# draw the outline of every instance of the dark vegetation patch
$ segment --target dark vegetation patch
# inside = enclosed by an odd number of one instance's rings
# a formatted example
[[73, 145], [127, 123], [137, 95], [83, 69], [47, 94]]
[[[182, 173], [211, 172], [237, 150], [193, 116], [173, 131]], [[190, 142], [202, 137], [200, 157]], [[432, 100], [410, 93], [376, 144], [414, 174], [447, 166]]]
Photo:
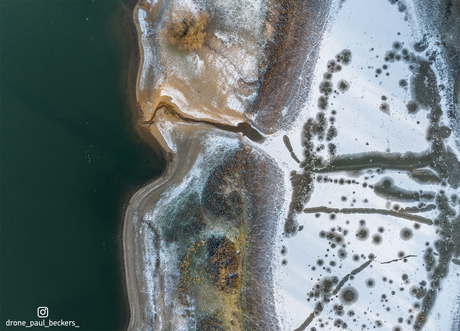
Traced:
[[221, 291], [228, 291], [232, 289], [236, 289], [238, 287], [240, 280], [240, 262], [236, 252], [236, 245], [226, 237], [219, 237], [211, 236], [206, 241], [206, 246], [208, 253], [207, 263], [205, 269], [213, 284]]
[[441, 180], [437, 174], [431, 170], [427, 169], [416, 169], [411, 172], [409, 176], [415, 181], [422, 184], [440, 184]]
[[330, 126], [327, 132], [326, 136], [326, 140], [329, 141], [333, 140], [336, 136], [337, 137], [338, 133], [337, 129], [334, 126]]
[[339, 281], [337, 277], [324, 277], [324, 278], [314, 285], [313, 289], [308, 294], [309, 298], [322, 299], [328, 299], [332, 293], [335, 287], [338, 283]]
[[396, 42], [393, 42], [392, 47], [395, 51], [400, 51], [402, 47], [402, 43], [398, 41], [394, 41]]
[[372, 243], [375, 245], [380, 245], [383, 241], [383, 237], [379, 234], [374, 234], [372, 237]]
[[286, 246], [282, 246], [281, 253], [284, 257], [287, 253], [287, 247]]
[[432, 157], [430, 153], [417, 153], [409, 152], [404, 154], [396, 153], [372, 152], [370, 153], [355, 154], [349, 155], [337, 156], [324, 168], [315, 170], [318, 172], [327, 172], [350, 171], [369, 169], [382, 169], [407, 170], [418, 169], [429, 165], [432, 160]]
[[247, 174], [249, 151], [243, 149], [234, 153], [228, 157], [223, 165], [217, 166], [208, 178], [207, 182], [203, 190], [202, 197], [203, 205], [206, 211], [210, 213], [213, 217], [222, 217], [229, 221], [241, 221], [241, 218], [244, 217], [244, 206], [245, 202], [241, 192], [247, 181]]
[[395, 58], [394, 58], [396, 54], [395, 53], [392, 49], [391, 51], [387, 51], [385, 54], [384, 59], [385, 62], [389, 62], [391, 63], [395, 62]]
[[204, 317], [200, 319], [199, 319], [196, 327], [196, 331], [225, 331], [227, 330], [224, 326], [222, 322], [217, 316], [213, 315], [208, 315]]
[[333, 73], [339, 71], [338, 69], [337, 71], [337, 65], [338, 65], [336, 61], [334, 60], [329, 60], [327, 64], [327, 68], [328, 72]]
[[375, 287], [375, 280], [371, 278], [369, 278], [365, 281], [366, 287], [371, 288]]
[[421, 286], [412, 286], [409, 291], [410, 294], [419, 300], [420, 300], [426, 295], [427, 291], [425, 286], [419, 285]]
[[[310, 79], [304, 79], [298, 84], [288, 84], [299, 77], [299, 73], [306, 68], [306, 78], [310, 75], [317, 61], [319, 45], [315, 40], [322, 35], [331, 3], [330, 0], [297, 1], [293, 0], [279, 0], [272, 6], [267, 18], [271, 25], [275, 27], [275, 33], [273, 41], [269, 42], [265, 51], [268, 57], [261, 71], [263, 75], [260, 80], [258, 95], [248, 112], [253, 115], [255, 119], [254, 124], [258, 129], [267, 134], [275, 132], [281, 128], [284, 130], [293, 123], [292, 118], [298, 114], [307, 97], [307, 93], [297, 93], [312, 84]], [[307, 51], [311, 55], [305, 63], [305, 55]], [[280, 114], [286, 107], [288, 115]]]
[[320, 83], [319, 87], [320, 93], [321, 93], [327, 96], [331, 94], [333, 91], [333, 85], [331, 81], [329, 80], [324, 80]]
[[337, 61], [343, 64], [344, 65], [349, 65], [351, 62], [352, 58], [352, 54], [350, 50], [346, 49], [344, 49], [338, 54], [336, 56]]
[[442, 126], [440, 129], [440, 134], [441, 138], [445, 139], [449, 138], [449, 137], [451, 134], [451, 130], [450, 128], [446, 126]]
[[318, 99], [318, 108], [321, 110], [326, 110], [328, 107], [328, 98], [325, 96], [320, 96]]
[[167, 218], [162, 229], [162, 233], [165, 241], [169, 243], [178, 241], [183, 242], [192, 237], [200, 233], [206, 227], [206, 221], [202, 211], [198, 194], [192, 194], [178, 210], [177, 212]]
[[420, 53], [424, 51], [429, 47], [427, 37], [425, 34], [423, 38], [421, 41], [415, 43], [413, 47], [416, 52]]
[[362, 226], [360, 227], [359, 227], [356, 233], [356, 238], [361, 241], [364, 241], [368, 239], [369, 237], [369, 229], [367, 227], [363, 226]]
[[408, 86], [408, 83], [406, 79], [402, 79], [400, 80], [399, 81], [399, 86], [403, 88]]

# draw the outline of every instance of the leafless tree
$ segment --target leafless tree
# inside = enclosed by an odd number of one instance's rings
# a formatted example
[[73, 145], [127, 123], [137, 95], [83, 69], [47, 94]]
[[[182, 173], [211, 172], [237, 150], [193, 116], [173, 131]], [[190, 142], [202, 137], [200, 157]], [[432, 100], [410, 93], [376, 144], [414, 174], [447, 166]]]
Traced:
[[209, 14], [204, 11], [199, 11], [198, 13], [194, 13], [190, 8], [183, 6], [179, 6], [172, 10], [171, 10], [166, 20], [164, 28], [162, 30], [162, 34], [167, 43], [174, 45], [183, 50], [193, 50], [201, 47], [204, 43], [206, 32], [204, 31], [209, 20]]

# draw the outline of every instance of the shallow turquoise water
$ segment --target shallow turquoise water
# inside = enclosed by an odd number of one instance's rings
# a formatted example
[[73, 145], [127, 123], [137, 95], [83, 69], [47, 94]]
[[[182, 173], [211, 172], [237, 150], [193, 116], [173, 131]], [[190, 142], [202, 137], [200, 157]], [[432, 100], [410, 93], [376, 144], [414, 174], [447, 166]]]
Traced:
[[75, 321], [81, 330], [122, 330], [127, 324], [127, 303], [125, 298], [121, 258], [121, 226], [123, 207], [130, 195], [138, 186], [159, 175], [165, 163], [145, 144], [140, 141], [132, 127], [124, 80], [128, 56], [127, 43], [121, 24], [125, 2], [84, 0], [78, 1], [12, 1], [0, 0], [0, 60], [1, 188], [0, 224], [1, 238], [0, 329], [14, 329], [6, 327], [7, 320], [40, 320], [37, 316], [37, 306], [49, 307], [48, 319]]

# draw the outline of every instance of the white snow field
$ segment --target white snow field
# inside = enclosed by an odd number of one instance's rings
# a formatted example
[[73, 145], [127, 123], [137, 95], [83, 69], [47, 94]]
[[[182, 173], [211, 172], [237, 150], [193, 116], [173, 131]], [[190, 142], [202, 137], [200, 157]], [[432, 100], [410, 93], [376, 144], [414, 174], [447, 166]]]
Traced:
[[[304, 159], [301, 141], [302, 127], [310, 116], [324, 129], [311, 138], [315, 153], [327, 162], [336, 157], [349, 155], [347, 165], [342, 169], [326, 169], [322, 172], [314, 171], [311, 198], [303, 206], [305, 212], [296, 214], [296, 235], [284, 237], [280, 232], [279, 271], [276, 278], [277, 307], [285, 330], [331, 330], [336, 329], [359, 330], [457, 330], [460, 286], [459, 265], [439, 252], [449, 248], [443, 244], [460, 239], [438, 224], [427, 224], [443, 216], [437, 199], [442, 195], [448, 199], [453, 212], [447, 219], [448, 227], [459, 222], [458, 183], [453, 185], [440, 181], [417, 181], [410, 168], [397, 165], [395, 159], [407, 160], [410, 152], [420, 159], [432, 149], [432, 141], [427, 141], [427, 132], [432, 120], [433, 107], [409, 109], [416, 89], [412, 64], [429, 60], [430, 55], [442, 53], [435, 40], [425, 37], [426, 49], [421, 53], [419, 43], [427, 32], [422, 30], [411, 1], [363, 0], [335, 1], [328, 32], [324, 38], [310, 96], [293, 131], [278, 133], [266, 140], [263, 147], [285, 169], [287, 188], [291, 171], [302, 172], [283, 143], [282, 136], [287, 135], [299, 160]], [[450, 101], [448, 71], [439, 55], [431, 63], [441, 98], [438, 103], [443, 112], [438, 122], [442, 129], [449, 132], [459, 128], [448, 128], [446, 113]], [[444, 145], [437, 147], [458, 156], [452, 136], [445, 134]], [[388, 195], [377, 188], [387, 185], [401, 189], [396, 194]], [[388, 164], [377, 163], [372, 167], [372, 155], [385, 157]], [[285, 214], [288, 218], [291, 192], [287, 192]], [[360, 168], [356, 166], [358, 158], [366, 159], [366, 165]], [[431, 171], [428, 166], [421, 166], [415, 173]], [[340, 55], [349, 53], [351, 60], [347, 64]], [[334, 144], [334, 157], [329, 154], [329, 144]], [[403, 208], [412, 208], [403, 214], [411, 216], [402, 219]], [[285, 219], [281, 219], [280, 231], [284, 232], [283, 226]]]

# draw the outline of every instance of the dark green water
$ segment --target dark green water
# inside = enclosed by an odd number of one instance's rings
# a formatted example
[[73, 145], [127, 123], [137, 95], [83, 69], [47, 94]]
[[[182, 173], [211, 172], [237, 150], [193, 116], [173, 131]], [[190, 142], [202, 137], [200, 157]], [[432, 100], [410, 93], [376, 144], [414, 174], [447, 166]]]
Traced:
[[0, 0], [0, 63], [1, 183], [0, 229], [1, 237], [0, 330], [16, 329], [5, 325], [7, 320], [40, 320], [37, 316], [37, 306], [49, 307], [49, 319], [75, 321], [81, 330], [123, 330], [126, 326], [128, 316], [124, 288], [120, 238], [123, 207], [130, 195], [138, 186], [159, 175], [165, 163], [139, 140], [132, 126], [124, 80], [129, 56], [126, 36], [121, 25], [125, 3], [121, 1], [76, 0], [46, 1]]

